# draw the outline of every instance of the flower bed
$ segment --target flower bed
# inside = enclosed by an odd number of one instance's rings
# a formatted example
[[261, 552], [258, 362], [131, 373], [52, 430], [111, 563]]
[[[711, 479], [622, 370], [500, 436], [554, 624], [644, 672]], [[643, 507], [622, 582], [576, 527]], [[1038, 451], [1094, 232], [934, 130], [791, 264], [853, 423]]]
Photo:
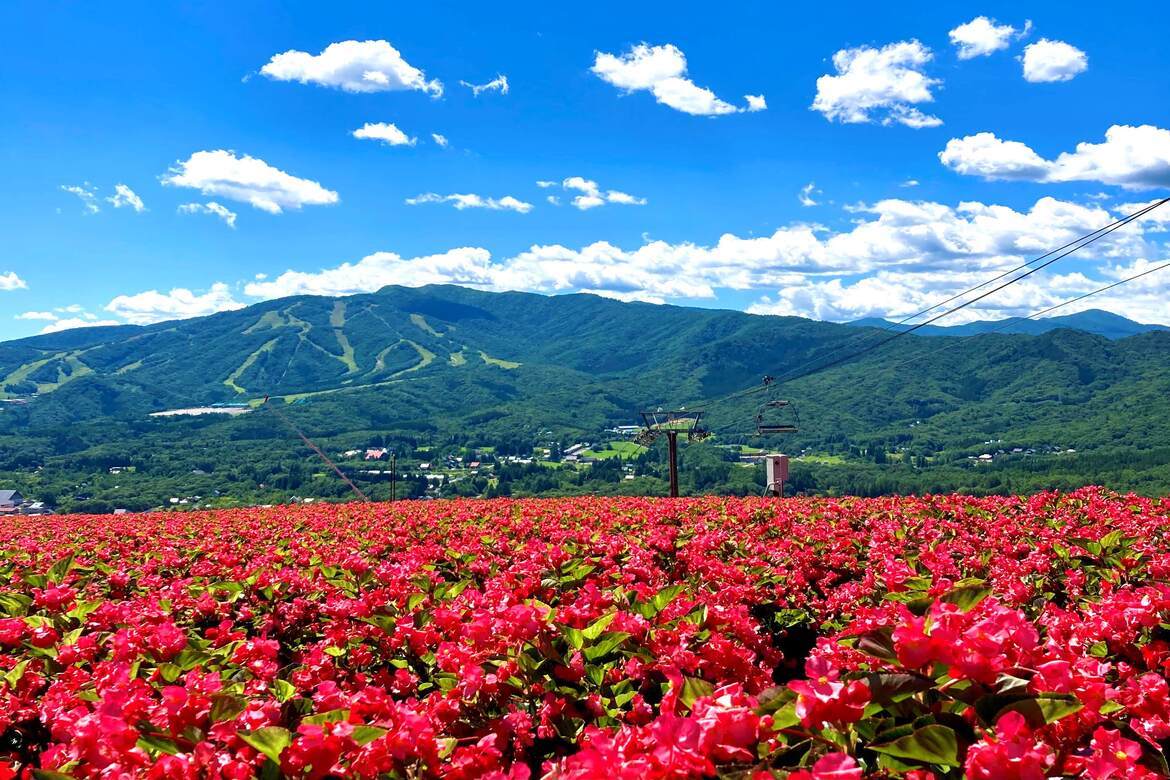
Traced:
[[1023, 498], [755, 499], [575, 499], [418, 502], [141, 515], [13, 517], [0, 534], [0, 775], [197, 777], [630, 778], [725, 776], [748, 778], [1039, 778], [1056, 775], [1123, 778], [1168, 775], [1163, 746], [1170, 745], [1170, 544], [1166, 537], [1170, 503], [1088, 490]]

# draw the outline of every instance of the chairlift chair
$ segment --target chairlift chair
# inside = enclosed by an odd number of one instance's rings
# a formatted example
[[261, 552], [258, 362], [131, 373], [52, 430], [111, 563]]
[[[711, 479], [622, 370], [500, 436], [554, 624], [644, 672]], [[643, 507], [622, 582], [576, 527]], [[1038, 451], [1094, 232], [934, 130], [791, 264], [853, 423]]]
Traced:
[[757, 435], [770, 435], [796, 433], [799, 429], [799, 421], [795, 407], [789, 400], [768, 400], [759, 407], [755, 420]]

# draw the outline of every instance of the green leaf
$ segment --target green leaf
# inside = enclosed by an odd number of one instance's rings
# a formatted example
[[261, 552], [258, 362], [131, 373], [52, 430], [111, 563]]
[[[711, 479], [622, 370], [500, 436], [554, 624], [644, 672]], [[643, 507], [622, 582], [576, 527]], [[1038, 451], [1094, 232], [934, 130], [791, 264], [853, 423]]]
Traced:
[[213, 722], [219, 722], [234, 719], [247, 708], [247, 701], [242, 697], [225, 694], [218, 694], [212, 697], [212, 704], [210, 715]]
[[889, 755], [895, 758], [912, 760], [927, 764], [949, 767], [959, 767], [957, 736], [953, 730], [945, 726], [933, 724], [917, 729], [911, 734], [886, 743], [870, 745], [869, 749], [878, 753]]
[[237, 731], [238, 736], [247, 744], [279, 765], [281, 753], [291, 744], [291, 735], [287, 729], [280, 727], [266, 727], [252, 731]]
[[582, 631], [565, 625], [562, 629], [564, 635], [569, 644], [576, 650], [581, 650], [584, 645], [584, 635]]
[[363, 746], [385, 735], [389, 731], [382, 727], [367, 725], [358, 725], [354, 727], [351, 737], [359, 746]]
[[656, 613], [661, 611], [672, 602], [679, 595], [685, 590], [685, 585], [681, 584], [676, 584], [662, 589], [653, 597], [652, 602]]
[[934, 687], [932, 682], [915, 675], [899, 673], [871, 673], [866, 676], [866, 681], [871, 693], [872, 701], [879, 704], [897, 703], [905, 700], [920, 692]]
[[70, 570], [73, 565], [74, 558], [73, 554], [69, 554], [52, 565], [46, 574], [48, 581], [54, 584], [59, 584]]
[[156, 753], [164, 753], [170, 755], [176, 755], [179, 751], [178, 746], [170, 739], [158, 734], [142, 734], [137, 741], [137, 746], [141, 749]]
[[323, 652], [328, 655], [334, 657], [340, 657], [345, 655], [347, 651], [345, 648], [333, 646], [329, 646], [324, 649]]
[[58, 771], [42, 769], [32, 769], [32, 777], [36, 780], [73, 780], [72, 776]]
[[286, 702], [296, 695], [297, 690], [295, 686], [286, 680], [282, 679], [277, 679], [273, 684], [273, 691], [277, 700], [282, 703]]
[[968, 612], [991, 594], [992, 590], [983, 580], [973, 579], [968, 579], [962, 581], [955, 587], [940, 597], [940, 601], [958, 605], [963, 612]]
[[587, 640], [591, 641], [596, 640], [615, 618], [617, 613], [613, 612], [603, 616], [598, 619], [581, 631], [582, 636]]
[[407, 611], [413, 612], [423, 601], [427, 600], [428, 594], [424, 593], [414, 593], [407, 598], [406, 607]]
[[603, 635], [600, 640], [594, 645], [585, 649], [583, 652], [585, 659], [589, 661], [594, 661], [604, 657], [614, 650], [629, 638], [631, 634], [624, 632], [611, 632]]
[[679, 694], [679, 699], [683, 704], [689, 708], [700, 698], [712, 695], [714, 691], [714, 684], [699, 678], [685, 677], [682, 688]]
[[897, 657], [892, 637], [893, 629], [889, 627], [882, 627], [857, 636], [849, 638], [857, 650], [877, 658], [888, 661], [897, 662]]
[[10, 688], [15, 687], [23, 676], [28, 665], [31, 659], [24, 659], [18, 663], [4, 675], [4, 680]]
[[347, 709], [338, 709], [307, 716], [302, 719], [303, 723], [314, 725], [320, 725], [325, 723], [338, 722], [343, 722], [349, 718], [350, 711]]
[[1026, 698], [1009, 704], [1000, 709], [995, 716], [995, 721], [1008, 712], [1014, 711], [1022, 714], [1032, 728], [1037, 728], [1077, 712], [1085, 706], [1072, 694], [1043, 693], [1035, 696]]
[[33, 603], [33, 599], [23, 594], [12, 592], [0, 594], [0, 607], [6, 615], [13, 616], [22, 616], [26, 614], [29, 606]]
[[159, 665], [158, 669], [160, 674], [164, 680], [169, 683], [173, 683], [182, 675], [183, 671], [181, 667], [173, 663], [167, 662]]

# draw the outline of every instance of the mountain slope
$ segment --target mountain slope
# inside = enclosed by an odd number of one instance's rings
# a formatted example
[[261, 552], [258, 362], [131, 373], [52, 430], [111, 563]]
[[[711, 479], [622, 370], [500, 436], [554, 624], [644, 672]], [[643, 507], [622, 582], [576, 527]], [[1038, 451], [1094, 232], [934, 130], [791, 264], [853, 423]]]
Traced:
[[[267, 395], [322, 445], [339, 450], [381, 441], [410, 448], [484, 446], [521, 454], [549, 441], [596, 440], [607, 427], [636, 423], [640, 409], [699, 404], [759, 385], [764, 373], [783, 378], [884, 339], [880, 331], [801, 319], [615, 301], [588, 295], [546, 296], [435, 286], [416, 289], [389, 287], [376, 293], [333, 298], [304, 295], [201, 318], [151, 326], [83, 329], [0, 344], [0, 390], [11, 403], [0, 403], [0, 477], [45, 469], [78, 486], [111, 467], [130, 463], [158, 477], [160, 491], [189, 472], [229, 474], [199, 489], [229, 490], [231, 484], [263, 485], [312, 456], [276, 416], [263, 412], [230, 418], [149, 417], [158, 410], [222, 403], [258, 406]], [[724, 444], [744, 443], [865, 459], [880, 453], [958, 464], [991, 448], [1123, 453], [1115, 462], [1151, 457], [1170, 445], [1170, 416], [1163, 413], [1170, 390], [1170, 332], [1157, 330], [1116, 340], [1078, 330], [1058, 329], [1037, 335], [991, 334], [945, 339], [908, 336], [832, 369], [704, 407], [704, 420]], [[772, 397], [794, 401], [802, 430], [781, 440], [752, 438], [759, 406]], [[983, 477], [956, 475], [938, 484], [953, 490]], [[881, 482], [855, 489], [881, 492]]]

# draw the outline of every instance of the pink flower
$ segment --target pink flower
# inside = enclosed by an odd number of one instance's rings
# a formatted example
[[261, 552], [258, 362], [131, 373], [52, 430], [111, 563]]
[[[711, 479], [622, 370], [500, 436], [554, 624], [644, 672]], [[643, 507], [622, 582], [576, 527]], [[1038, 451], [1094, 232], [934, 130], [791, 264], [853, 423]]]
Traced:
[[968, 777], [972, 780], [1043, 780], [1055, 760], [1052, 750], [1041, 740], [1035, 738], [1028, 727], [1025, 719], [1020, 713], [1012, 711], [1001, 716], [995, 725], [995, 737], [986, 739], [971, 746], [968, 751], [965, 768]]
[[799, 770], [789, 775], [789, 780], [861, 780], [862, 776], [861, 768], [853, 757], [839, 752], [825, 754], [814, 763], [810, 770]]
[[806, 664], [807, 679], [790, 682], [787, 686], [797, 694], [796, 713], [805, 727], [820, 728], [826, 723], [838, 725], [855, 722], [861, 718], [870, 698], [869, 688], [862, 681], [856, 680], [845, 683], [839, 680], [840, 671], [831, 667], [827, 661], [819, 657], [812, 657]]
[[1091, 746], [1093, 751], [1085, 766], [1085, 775], [1094, 780], [1108, 780], [1112, 778], [1134, 778], [1152, 776], [1150, 772], [1136, 763], [1142, 754], [1141, 746], [1136, 742], [1123, 738], [1118, 730], [1099, 727], [1094, 731]]

